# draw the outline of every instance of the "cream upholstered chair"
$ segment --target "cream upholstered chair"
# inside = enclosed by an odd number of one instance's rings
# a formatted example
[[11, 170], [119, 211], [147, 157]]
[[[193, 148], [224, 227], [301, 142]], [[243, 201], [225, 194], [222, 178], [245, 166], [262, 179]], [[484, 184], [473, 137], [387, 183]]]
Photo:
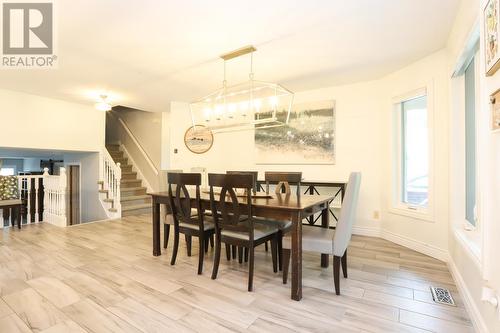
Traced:
[[[333, 255], [333, 270], [335, 289], [336, 295], [340, 294], [339, 278], [340, 272], [340, 265], [342, 264], [343, 275], [347, 279], [347, 248], [350, 240], [355, 219], [361, 180], [361, 172], [353, 172], [350, 176], [342, 206], [339, 220], [335, 230], [310, 226], [303, 226], [302, 235], [302, 251], [315, 252]], [[284, 262], [283, 269], [283, 284], [287, 282], [288, 269], [290, 257], [291, 241], [291, 237], [287, 236], [283, 238], [283, 257]]]

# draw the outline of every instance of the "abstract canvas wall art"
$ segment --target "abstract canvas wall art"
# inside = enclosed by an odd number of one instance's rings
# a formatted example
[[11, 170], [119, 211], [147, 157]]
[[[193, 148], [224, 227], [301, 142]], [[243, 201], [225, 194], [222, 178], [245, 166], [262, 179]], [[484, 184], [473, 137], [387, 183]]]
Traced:
[[497, 71], [500, 66], [500, 51], [499, 47], [500, 27], [499, 21], [500, 15], [499, 6], [499, 0], [489, 0], [484, 9], [484, 35], [486, 74], [487, 76], [491, 76]]
[[[288, 124], [284, 126], [255, 129], [255, 137], [256, 164], [335, 164], [335, 102], [332, 100], [294, 104]], [[280, 120], [284, 121], [287, 113], [278, 111], [277, 116]]]

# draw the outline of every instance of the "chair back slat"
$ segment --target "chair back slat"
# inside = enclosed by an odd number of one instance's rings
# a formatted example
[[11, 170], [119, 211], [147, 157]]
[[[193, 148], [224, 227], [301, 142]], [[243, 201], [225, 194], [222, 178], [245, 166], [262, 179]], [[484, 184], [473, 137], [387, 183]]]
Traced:
[[[196, 173], [168, 173], [169, 195], [169, 199], [174, 219], [174, 223], [178, 228], [178, 223], [180, 222], [197, 225], [203, 231], [203, 216], [201, 210], [200, 190], [201, 180], [201, 175]], [[195, 198], [192, 199], [186, 186], [195, 186]], [[193, 207], [197, 210], [197, 215], [193, 217], [191, 213]]]
[[265, 172], [266, 191], [269, 195], [269, 186], [271, 182], [277, 182], [277, 185], [275, 191], [276, 194], [284, 193], [287, 194], [291, 194], [290, 185], [295, 185], [297, 189], [297, 195], [300, 195], [300, 184], [302, 180], [302, 172]]
[[248, 174], [252, 175], [253, 179], [253, 188], [252, 188], [254, 195], [257, 191], [258, 193], [258, 171], [226, 171], [226, 174]]
[[[223, 230], [245, 232], [250, 234], [251, 239], [253, 239], [253, 225], [252, 214], [251, 193], [253, 185], [253, 176], [249, 174], [209, 174], [210, 197], [211, 207], [213, 214], [216, 227], [217, 230]], [[236, 192], [239, 189], [244, 189], [246, 194], [239, 199]], [[216, 197], [215, 188], [220, 188], [220, 194], [217, 201]], [[240, 223], [242, 215], [246, 218], [245, 223]], [[240, 205], [246, 200], [246, 205]]]
[[334, 249], [333, 250], [335, 256], [343, 256], [351, 239], [353, 226], [355, 222], [360, 187], [361, 179], [361, 172], [352, 172], [350, 175], [345, 195], [342, 203], [340, 215], [334, 235], [333, 244]]

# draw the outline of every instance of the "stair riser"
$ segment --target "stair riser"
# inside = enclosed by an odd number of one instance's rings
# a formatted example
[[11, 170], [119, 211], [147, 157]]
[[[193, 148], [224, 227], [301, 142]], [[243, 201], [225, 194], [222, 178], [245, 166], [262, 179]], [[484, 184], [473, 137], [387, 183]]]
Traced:
[[150, 214], [152, 210], [151, 208], [143, 208], [139, 209], [127, 211], [123, 211], [122, 213], [122, 216], [128, 216], [137, 215], [146, 214]]
[[126, 165], [121, 165], [120, 167], [123, 173], [124, 172], [132, 172], [132, 167], [133, 166], [129, 165], [124, 164]]
[[120, 159], [124, 159], [123, 152], [118, 152], [120, 153], [116, 152], [118, 153], [110, 153], [110, 154], [114, 161], [115, 160]]
[[146, 188], [142, 188], [144, 189], [140, 189], [129, 191], [121, 191], [121, 197], [132, 196], [141, 195], [145, 195], [146, 193]]
[[121, 187], [124, 188], [139, 187], [141, 186], [141, 182], [140, 180], [136, 180], [138, 181], [123, 183], [125, 182], [121, 182]]
[[127, 165], [128, 163], [128, 159], [126, 158], [117, 158], [119, 159], [114, 159], [115, 164], [116, 163], [120, 163], [122, 165]]
[[150, 204], [151, 202], [151, 198], [146, 198], [148, 199], [139, 199], [127, 201], [122, 201], [121, 203], [122, 207], [132, 206], [142, 204]]
[[137, 179], [137, 174], [123, 174], [124, 171], [122, 169], [122, 179]]

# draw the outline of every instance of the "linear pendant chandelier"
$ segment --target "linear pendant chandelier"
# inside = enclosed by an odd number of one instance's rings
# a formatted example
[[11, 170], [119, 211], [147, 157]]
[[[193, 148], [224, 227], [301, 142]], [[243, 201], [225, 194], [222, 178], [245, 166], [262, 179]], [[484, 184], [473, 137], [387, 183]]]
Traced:
[[[203, 125], [207, 127], [214, 133], [245, 130], [283, 126], [288, 123], [292, 106], [294, 95], [291, 91], [279, 84], [255, 80], [253, 70], [253, 53], [257, 49], [253, 46], [248, 46], [220, 56], [224, 62], [224, 79], [221, 88], [200, 99], [190, 103], [190, 109], [193, 125]], [[228, 85], [226, 79], [226, 62], [230, 60], [250, 53], [250, 66], [249, 81], [233, 85]]]

